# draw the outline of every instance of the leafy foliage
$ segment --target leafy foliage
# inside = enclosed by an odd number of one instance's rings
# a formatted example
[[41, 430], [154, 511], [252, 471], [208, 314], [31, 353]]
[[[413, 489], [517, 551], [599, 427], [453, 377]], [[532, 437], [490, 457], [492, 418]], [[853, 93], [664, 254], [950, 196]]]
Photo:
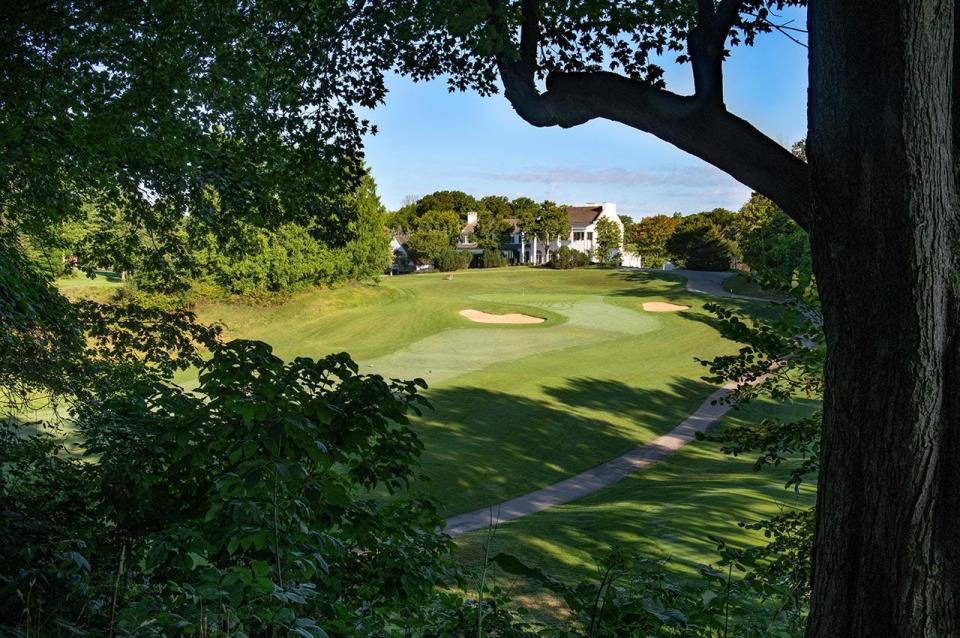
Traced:
[[803, 617], [780, 608], [772, 615], [764, 592], [754, 587], [751, 581], [733, 577], [733, 561], [725, 556], [717, 567], [700, 567], [700, 582], [670, 582], [664, 569], [665, 561], [633, 556], [616, 549], [598, 561], [596, 579], [570, 585], [554, 578], [540, 569], [529, 567], [515, 557], [501, 553], [492, 560], [507, 573], [533, 580], [561, 597], [573, 615], [573, 635], [601, 638], [615, 638], [636, 636], [799, 636]]
[[464, 269], [469, 266], [473, 258], [473, 254], [468, 251], [455, 250], [452, 248], [448, 248], [433, 262], [438, 271], [447, 272]]
[[217, 0], [165, 1], [126, 7], [78, 2], [61, 2], [4, 8], [0, 31], [5, 46], [0, 84], [0, 177], [3, 219], [39, 239], [56, 232], [62, 222], [77, 219], [88, 203], [121, 218], [139, 242], [97, 242], [101, 263], [119, 263], [137, 253], [139, 263], [163, 258], [174, 272], [186, 270], [175, 230], [186, 212], [221, 238], [230, 237], [239, 221], [267, 228], [286, 222], [317, 225], [327, 241], [340, 246], [348, 240], [342, 200], [362, 176], [360, 141], [372, 126], [355, 114], [356, 107], [374, 107], [386, 95], [381, 70], [391, 67], [398, 53], [382, 30], [398, 18], [392, 7], [349, 2], [314, 11], [257, 1], [244, 5]]
[[484, 268], [496, 268], [506, 266], [508, 262], [507, 258], [503, 255], [502, 251], [498, 249], [485, 249], [481, 256], [480, 265]]
[[[193, 249], [198, 278], [211, 281], [228, 293], [240, 295], [259, 293], [289, 293], [308, 286], [375, 277], [384, 271], [390, 264], [389, 234], [386, 229], [386, 213], [377, 195], [372, 177], [364, 176], [361, 185], [347, 200], [352, 220], [346, 225], [350, 238], [343, 246], [331, 246], [319, 236], [320, 228], [292, 223], [281, 224], [274, 229], [264, 229], [241, 223], [236, 234], [224, 242], [219, 242], [213, 233], [204, 233], [202, 248]], [[188, 239], [193, 246], [197, 239]]]
[[198, 325], [192, 313], [184, 310], [173, 310], [127, 302], [104, 304], [88, 301], [70, 304], [21, 251], [14, 241], [0, 247], [0, 325], [0, 407], [7, 414], [66, 398], [86, 399], [94, 395], [118, 391], [128, 385], [143, 381], [167, 378], [175, 372], [197, 364], [201, 361], [199, 348], [215, 346], [219, 330]]
[[622, 236], [620, 227], [614, 222], [606, 218], [600, 218], [596, 224], [596, 241], [595, 256], [597, 260], [602, 266], [607, 267], [618, 266], [620, 259], [619, 252], [622, 242]]
[[731, 263], [731, 258], [737, 254], [734, 225], [735, 214], [722, 209], [715, 210], [681, 218], [674, 231], [666, 241], [665, 248], [672, 261], [692, 270], [729, 270]]
[[[789, 401], [795, 396], [822, 396], [825, 347], [821, 318], [809, 290], [795, 286], [791, 291], [794, 300], [781, 306], [779, 314], [772, 320], [750, 319], [718, 305], [707, 306], [717, 317], [721, 331], [726, 336], [746, 344], [737, 354], [702, 362], [710, 371], [709, 380], [716, 382], [736, 381], [741, 384], [731, 395], [731, 400], [741, 403], [763, 395], [778, 401]], [[808, 603], [813, 541], [814, 509], [782, 513], [769, 519], [740, 523], [744, 528], [762, 531], [770, 541], [765, 545], [744, 550], [733, 550], [717, 539], [722, 555], [746, 573], [746, 579], [758, 590], [779, 597], [782, 607], [802, 616]], [[754, 454], [756, 470], [788, 463], [792, 465], [785, 487], [798, 490], [805, 479], [819, 472], [822, 413], [818, 413], [792, 423], [769, 418], [756, 425], [731, 427], [717, 434], [707, 434], [706, 438], [720, 442], [725, 453], [733, 455]]]
[[[91, 464], [66, 456], [49, 434], [21, 437], [10, 423], [4, 431], [5, 455], [0, 471], [5, 536], [15, 542], [6, 544], [0, 587], [5, 593], [0, 623], [9, 627], [38, 622], [53, 611], [58, 623], [70, 618], [77, 629], [115, 627], [122, 632], [145, 631], [152, 636], [186, 632], [231, 635], [305, 631], [310, 635], [378, 635], [391, 623], [402, 622], [406, 606], [425, 600], [445, 573], [441, 561], [449, 542], [435, 531], [440, 521], [431, 502], [405, 498], [382, 503], [370, 495], [375, 488], [398, 491], [413, 477], [413, 466], [423, 446], [407, 425], [407, 413], [426, 403], [419, 394], [423, 381], [400, 382], [359, 374], [356, 364], [342, 354], [316, 361], [302, 357], [286, 365], [260, 342], [236, 341], [218, 347], [201, 372], [197, 394], [166, 383], [149, 383], [73, 408], [74, 424], [86, 452], [98, 459]], [[79, 568], [65, 571], [60, 565], [71, 559]]]
[[[675, 54], [677, 62], [688, 62], [687, 43], [696, 22], [696, 4], [682, 0], [625, 4], [606, 1], [572, 3], [559, 0], [549, 0], [538, 3], [541, 31], [536, 56], [537, 79], [543, 79], [552, 72], [616, 71], [654, 87], [664, 87], [664, 70], [656, 57]], [[433, 0], [418, 5], [411, 17], [416, 26], [408, 32], [410, 45], [402, 53], [399, 70], [420, 80], [445, 75], [451, 90], [474, 90], [484, 95], [497, 93], [497, 72], [493, 56], [502, 52], [514, 58], [519, 57], [517, 35], [521, 22], [521, 2], [517, 0], [484, 4], [458, 0]], [[804, 4], [802, 0], [747, 0], [732, 25], [729, 41], [732, 45], [753, 44], [757, 35], [771, 31], [771, 10], [788, 5]]]
[[667, 242], [675, 231], [680, 221], [679, 216], [668, 216], [663, 214], [643, 218], [634, 225], [632, 237], [638, 251], [643, 257], [644, 262], [649, 267], [658, 268], [662, 266], [668, 255], [667, 248]]
[[789, 283], [796, 277], [799, 284], [805, 286], [810, 284], [812, 279], [812, 263], [809, 241], [806, 232], [802, 229], [769, 199], [754, 192], [740, 210], [736, 220], [738, 242], [743, 254], [744, 261], [761, 274], [769, 288], [776, 280], [781, 285]]
[[562, 246], [552, 253], [548, 266], [555, 269], [569, 269], [585, 267], [589, 265], [589, 257], [586, 253], [572, 249], [566, 246]]
[[549, 243], [560, 237], [567, 237], [570, 232], [570, 225], [566, 207], [550, 201], [544, 201], [538, 205], [536, 209], [528, 208], [524, 209], [525, 216], [519, 218], [519, 228], [528, 237], [536, 237], [541, 243]]

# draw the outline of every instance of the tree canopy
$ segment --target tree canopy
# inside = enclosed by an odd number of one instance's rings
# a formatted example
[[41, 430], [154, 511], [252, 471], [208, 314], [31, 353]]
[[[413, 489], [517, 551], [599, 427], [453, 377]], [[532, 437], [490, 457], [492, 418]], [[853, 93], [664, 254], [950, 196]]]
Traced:
[[667, 248], [667, 242], [675, 231], [680, 221], [679, 217], [660, 214], [643, 218], [633, 226], [633, 237], [637, 250], [641, 255], [646, 266], [656, 268], [662, 266], [668, 255]]

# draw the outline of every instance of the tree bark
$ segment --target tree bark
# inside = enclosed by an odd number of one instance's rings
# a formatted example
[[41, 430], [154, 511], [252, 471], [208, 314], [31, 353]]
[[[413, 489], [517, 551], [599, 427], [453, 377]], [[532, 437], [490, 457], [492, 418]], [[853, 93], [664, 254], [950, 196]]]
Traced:
[[952, 126], [954, 18], [956, 0], [884, 0], [872, 3], [830, 0], [811, 0], [809, 12], [810, 50], [809, 155], [811, 175], [811, 243], [823, 308], [828, 348], [825, 384], [822, 470], [819, 478], [809, 637], [860, 636], [960, 636], [960, 405], [960, 281], [960, 217]]

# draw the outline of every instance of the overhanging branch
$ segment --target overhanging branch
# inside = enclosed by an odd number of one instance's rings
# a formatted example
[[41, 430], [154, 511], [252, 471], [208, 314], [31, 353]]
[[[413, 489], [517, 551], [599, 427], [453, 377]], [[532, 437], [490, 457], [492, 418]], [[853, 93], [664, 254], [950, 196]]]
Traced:
[[805, 229], [809, 227], [808, 173], [806, 164], [744, 120], [730, 113], [724, 107], [704, 103], [694, 97], [680, 96], [610, 72], [554, 73], [547, 78], [547, 92], [541, 93], [532, 85], [524, 81], [523, 70], [516, 62], [500, 60], [498, 64], [508, 100], [523, 119], [538, 127], [556, 126], [572, 127], [596, 118], [612, 120], [649, 133], [711, 164], [776, 202]]
[[520, 51], [519, 60], [503, 54], [496, 58], [507, 99], [524, 120], [538, 127], [557, 126], [572, 127], [596, 118], [609, 119], [649, 133], [711, 164], [776, 202], [804, 228], [809, 229], [808, 169], [806, 164], [744, 120], [728, 112], [722, 103], [722, 56], [726, 37], [738, 18], [742, 0], [700, 0], [697, 5], [701, 22], [691, 33], [689, 44], [697, 91], [694, 96], [681, 96], [611, 72], [551, 73], [547, 78], [546, 91], [541, 94], [535, 83], [536, 55], [539, 38], [539, 5], [537, 0], [523, 0]]

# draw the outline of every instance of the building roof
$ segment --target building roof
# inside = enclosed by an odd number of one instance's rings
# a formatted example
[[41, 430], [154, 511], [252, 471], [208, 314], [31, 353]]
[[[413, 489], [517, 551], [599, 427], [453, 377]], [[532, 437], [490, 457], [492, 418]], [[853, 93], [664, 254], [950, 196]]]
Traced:
[[571, 226], [584, 227], [589, 225], [596, 221], [602, 212], [603, 206], [572, 206], [567, 208], [569, 221]]
[[474, 233], [477, 225], [477, 221], [468, 223], [462, 228], [461, 233], [463, 235], [468, 236]]

